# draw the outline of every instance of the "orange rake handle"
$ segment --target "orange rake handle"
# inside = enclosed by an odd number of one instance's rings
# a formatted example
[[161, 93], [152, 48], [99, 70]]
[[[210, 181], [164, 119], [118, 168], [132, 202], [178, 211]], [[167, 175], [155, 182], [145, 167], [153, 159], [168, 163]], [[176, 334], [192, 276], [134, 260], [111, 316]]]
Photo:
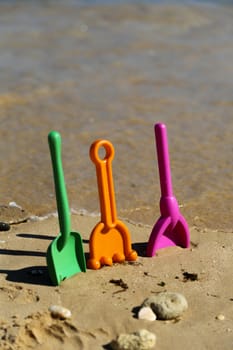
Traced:
[[[115, 199], [113, 180], [112, 172], [112, 168], [111, 164], [114, 157], [114, 150], [113, 146], [109, 141], [105, 140], [97, 140], [91, 145], [90, 152], [90, 156], [91, 160], [95, 163], [96, 169], [98, 187], [100, 203], [101, 220], [104, 224], [104, 230], [108, 231], [111, 228], [115, 227], [117, 223], [117, 217]], [[99, 149], [104, 146], [106, 153], [104, 158], [100, 158], [99, 153]]]

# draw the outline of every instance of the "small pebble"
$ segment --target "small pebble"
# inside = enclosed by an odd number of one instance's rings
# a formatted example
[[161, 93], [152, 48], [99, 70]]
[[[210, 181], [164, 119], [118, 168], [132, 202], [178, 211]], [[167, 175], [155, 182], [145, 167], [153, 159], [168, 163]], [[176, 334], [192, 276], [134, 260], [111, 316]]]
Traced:
[[127, 334], [123, 333], [118, 336], [117, 339], [112, 341], [110, 345], [112, 350], [148, 350], [153, 349], [156, 343], [156, 335], [144, 329], [142, 329], [138, 331], [133, 333]]
[[225, 320], [225, 316], [222, 314], [220, 314], [216, 316], [216, 319], [221, 321]]
[[13, 207], [18, 208], [21, 210], [22, 210], [22, 207], [15, 202], [13, 201], [11, 202], [9, 202], [9, 207]]
[[146, 307], [142, 307], [139, 311], [138, 315], [138, 319], [141, 319], [151, 321], [155, 321], [156, 319], [156, 315], [150, 307], [144, 306]]
[[71, 318], [71, 314], [72, 315], [70, 310], [61, 306], [57, 305], [52, 305], [49, 307], [49, 311], [51, 312], [52, 317], [62, 319], [64, 320], [65, 319]]
[[149, 306], [160, 320], [165, 320], [174, 319], [181, 316], [184, 311], [188, 309], [188, 304], [186, 299], [183, 295], [179, 293], [166, 292], [162, 292], [160, 293], [152, 296], [144, 300], [142, 307]]
[[10, 229], [10, 225], [9, 224], [4, 222], [0, 222], [0, 231], [9, 231]]

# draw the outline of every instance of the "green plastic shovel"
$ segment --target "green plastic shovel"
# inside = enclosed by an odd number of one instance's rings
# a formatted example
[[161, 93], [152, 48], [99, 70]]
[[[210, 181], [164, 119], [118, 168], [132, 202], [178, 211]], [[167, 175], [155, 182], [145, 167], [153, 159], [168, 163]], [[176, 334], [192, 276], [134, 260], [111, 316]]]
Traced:
[[51, 131], [48, 136], [48, 140], [50, 149], [53, 171], [55, 186], [57, 206], [60, 230], [59, 235], [51, 243], [48, 248], [46, 257], [48, 269], [51, 280], [54, 285], [59, 285], [61, 281], [74, 275], [80, 272], [86, 272], [86, 263], [83, 248], [82, 239], [79, 233], [69, 231], [71, 227], [70, 222], [70, 212], [66, 190], [61, 157], [61, 137], [59, 133], [55, 131]]

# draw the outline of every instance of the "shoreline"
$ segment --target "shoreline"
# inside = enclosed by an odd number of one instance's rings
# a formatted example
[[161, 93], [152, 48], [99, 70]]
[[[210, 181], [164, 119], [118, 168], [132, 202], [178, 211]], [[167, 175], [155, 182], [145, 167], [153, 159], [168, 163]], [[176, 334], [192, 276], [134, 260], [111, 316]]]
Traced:
[[[231, 310], [233, 299], [233, 285], [231, 273], [233, 260], [232, 249], [232, 232], [223, 232], [215, 230], [202, 230], [197, 227], [190, 227], [192, 246], [188, 249], [173, 247], [160, 250], [155, 258], [147, 258], [142, 254], [150, 232], [147, 227], [125, 222], [130, 232], [133, 246], [139, 253], [138, 261], [131, 263], [115, 264], [111, 267], [103, 267], [98, 270], [88, 270], [80, 273], [64, 281], [57, 287], [51, 285], [47, 272], [45, 256], [48, 245], [56, 237], [58, 230], [58, 220], [54, 216], [42, 221], [34, 221], [13, 225], [10, 231], [0, 233], [0, 250], [1, 273], [0, 302], [1, 307], [0, 328], [3, 343], [1, 349], [23, 349], [27, 348], [46, 349], [54, 348], [59, 349], [105, 349], [107, 344], [121, 332], [130, 332], [144, 328], [156, 334], [158, 348], [164, 350], [169, 348], [180, 349], [189, 344], [190, 350], [209, 348], [228, 350], [231, 346], [233, 340], [232, 315]], [[189, 307], [180, 320], [172, 321], [147, 321], [136, 319], [133, 310], [139, 306], [145, 298], [155, 293], [166, 290], [183, 293], [187, 299]], [[88, 241], [91, 230], [98, 221], [97, 217], [73, 214], [71, 220], [73, 230], [81, 233], [85, 253], [88, 253]], [[70, 320], [60, 320], [52, 318], [48, 309], [53, 303], [69, 308], [73, 315]], [[111, 283], [110, 279], [122, 279], [128, 288], [124, 289]], [[184, 272], [197, 274], [198, 278], [194, 281], [185, 281]], [[217, 315], [224, 315], [224, 320], [219, 320]]]

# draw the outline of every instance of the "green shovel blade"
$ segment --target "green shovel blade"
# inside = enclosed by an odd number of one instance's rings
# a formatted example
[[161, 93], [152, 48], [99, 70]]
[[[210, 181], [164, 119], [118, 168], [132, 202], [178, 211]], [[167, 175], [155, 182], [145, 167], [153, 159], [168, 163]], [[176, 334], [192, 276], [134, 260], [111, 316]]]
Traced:
[[53, 285], [59, 285], [63, 280], [72, 276], [80, 272], [86, 272], [86, 267], [85, 258], [82, 248], [82, 239], [79, 233], [75, 232], [70, 232], [70, 236], [65, 245], [60, 251], [58, 241], [61, 236], [61, 234], [56, 238], [52, 241], [48, 248], [46, 257], [49, 274]]

